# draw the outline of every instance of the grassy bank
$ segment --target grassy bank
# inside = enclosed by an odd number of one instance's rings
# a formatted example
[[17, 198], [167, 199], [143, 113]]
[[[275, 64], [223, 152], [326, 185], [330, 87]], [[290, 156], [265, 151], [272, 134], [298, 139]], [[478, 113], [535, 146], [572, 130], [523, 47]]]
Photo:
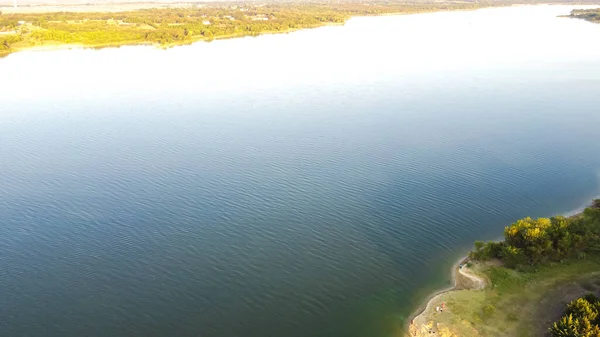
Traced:
[[[487, 287], [482, 290], [456, 290], [445, 293], [436, 298], [436, 302], [445, 303], [446, 310], [438, 313], [433, 305], [424, 315], [424, 319], [438, 336], [540, 336], [545, 334], [551, 323], [559, 317], [569, 301], [590, 291], [597, 292], [600, 288], [600, 257], [594, 255], [582, 260], [575, 260], [545, 265], [526, 271], [519, 271], [499, 265], [494, 261], [486, 263], [474, 263], [470, 271], [487, 280]], [[427, 330], [416, 335], [419, 336], [429, 335]]]

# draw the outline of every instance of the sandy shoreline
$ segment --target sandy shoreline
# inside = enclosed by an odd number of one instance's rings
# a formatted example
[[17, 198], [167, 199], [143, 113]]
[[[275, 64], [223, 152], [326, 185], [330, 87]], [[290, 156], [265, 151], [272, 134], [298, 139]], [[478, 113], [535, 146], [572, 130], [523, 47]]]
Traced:
[[[422, 306], [417, 309], [409, 318], [405, 335], [413, 337], [416, 336], [429, 336], [430, 331], [439, 331], [440, 327], [434, 322], [434, 318], [430, 317], [435, 307], [440, 306], [445, 302], [444, 296], [451, 292], [461, 290], [480, 290], [484, 288], [487, 281], [469, 272], [469, 269], [464, 265], [469, 261], [469, 257], [467, 256], [459, 259], [452, 267], [452, 286], [435, 292], [429, 296]], [[458, 267], [463, 264], [463, 268]]]
[[420, 336], [419, 333], [422, 330], [426, 331], [430, 329], [427, 326], [429, 322], [426, 314], [437, 302], [442, 303], [441, 297], [445, 294], [456, 290], [473, 289], [481, 289], [477, 286], [473, 287], [468, 282], [461, 282], [460, 278], [463, 276], [467, 278], [473, 277], [478, 279], [478, 284], [485, 283], [485, 280], [480, 279], [473, 275], [466, 276], [466, 274], [460, 272], [459, 266], [468, 262], [469, 258], [467, 255], [457, 260], [452, 267], [451, 278], [452, 286], [439, 290], [429, 295], [420, 307], [409, 316], [407, 327], [405, 331], [406, 336]]
[[437, 296], [450, 291], [456, 289], [456, 284], [457, 270], [460, 264], [465, 263], [468, 259], [467, 255], [458, 259], [453, 265], [451, 271], [451, 281], [452, 285], [443, 289], [436, 291], [428, 296], [421, 306], [414, 311], [409, 317], [408, 322], [412, 321], [420, 315], [424, 313], [429, 303]]

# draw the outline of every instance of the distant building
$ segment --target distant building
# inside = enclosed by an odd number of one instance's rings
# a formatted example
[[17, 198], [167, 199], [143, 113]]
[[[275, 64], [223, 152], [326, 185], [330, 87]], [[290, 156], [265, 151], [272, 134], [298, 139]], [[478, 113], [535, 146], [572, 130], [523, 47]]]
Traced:
[[23, 25], [27, 22], [24, 21], [18, 21], [18, 25]]
[[204, 20], [201, 22], [205, 25], [209, 25], [212, 23], [208, 20]]

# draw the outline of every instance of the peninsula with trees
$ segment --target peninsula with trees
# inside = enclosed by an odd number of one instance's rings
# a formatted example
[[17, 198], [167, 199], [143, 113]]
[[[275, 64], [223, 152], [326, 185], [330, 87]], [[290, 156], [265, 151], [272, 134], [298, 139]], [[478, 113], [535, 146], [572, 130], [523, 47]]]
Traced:
[[597, 9], [577, 9], [572, 11], [568, 17], [582, 19], [595, 23], [600, 23], [600, 8], [595, 8]]
[[[539, 219], [525, 218], [517, 221], [505, 228], [503, 241], [475, 242], [475, 249], [455, 268], [456, 288], [431, 299], [426, 309], [411, 320], [407, 336], [443, 336], [540, 336], [563, 337], [600, 337], [600, 225], [600, 200], [594, 200], [592, 204], [581, 213], [570, 217], [559, 216]], [[467, 279], [476, 279], [475, 284]], [[478, 282], [484, 283], [483, 288]]]

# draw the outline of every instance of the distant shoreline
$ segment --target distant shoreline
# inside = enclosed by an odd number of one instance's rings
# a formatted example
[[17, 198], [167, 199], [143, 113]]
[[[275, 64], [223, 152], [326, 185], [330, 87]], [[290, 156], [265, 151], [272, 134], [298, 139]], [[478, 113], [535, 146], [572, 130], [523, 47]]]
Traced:
[[13, 53], [29, 51], [36, 52], [59, 50], [84, 49], [95, 49], [116, 48], [130, 46], [151, 46], [160, 49], [166, 49], [178, 46], [184, 46], [199, 42], [207, 42], [207, 43], [218, 40], [223, 40], [248, 37], [255, 37], [265, 35], [285, 34], [297, 31], [317, 28], [331, 26], [343, 26], [345, 22], [343, 23], [327, 23], [320, 26], [312, 27], [306, 27], [276, 31], [267, 31], [254, 35], [245, 34], [241, 35], [232, 34], [219, 36], [209, 40], [203, 39], [196, 39], [182, 43], [177, 43], [165, 45], [155, 44], [157, 43], [139, 42], [111, 43], [93, 45], [75, 44], [49, 43], [18, 48], [4, 54], [0, 50], [0, 58], [9, 55]]
[[[563, 3], [555, 3], [521, 4], [508, 2], [502, 3], [464, 3], [460, 2], [426, 3], [419, 5], [408, 5], [396, 3], [386, 6], [376, 3], [367, 7], [357, 7], [351, 3], [342, 3], [338, 6], [317, 3], [316, 7], [291, 4], [273, 4], [276, 13], [285, 12], [283, 20], [277, 14], [269, 19], [267, 14], [256, 13], [239, 20], [232, 17], [237, 9], [230, 9], [227, 16], [210, 12], [228, 5], [214, 2], [204, 4], [186, 3], [140, 2], [142, 3], [70, 4], [27, 5], [15, 8], [0, 6], [0, 11], [4, 12], [3, 17], [12, 16], [12, 20], [19, 20], [21, 14], [34, 22], [19, 21], [19, 26], [0, 26], [0, 57], [22, 51], [44, 51], [87, 48], [93, 49], [143, 45], [164, 49], [201, 42], [271, 34], [281, 34], [327, 26], [343, 26], [350, 18], [374, 16], [389, 16], [460, 11], [472, 11], [485, 8], [494, 8], [518, 6], [553, 5], [566, 5]], [[145, 23], [145, 27], [140, 27], [139, 20], [148, 9], [153, 9], [152, 15], [161, 17], [162, 13], [169, 16], [178, 13], [187, 15], [186, 23], [175, 22], [167, 24]], [[110, 38], [87, 37], [88, 31], [79, 30], [76, 26], [88, 21], [106, 25], [101, 25], [92, 32], [102, 34]], [[42, 19], [42, 14], [58, 14], [67, 17], [59, 19], [65, 21], [50, 21], [50, 18]], [[201, 17], [190, 17], [191, 11], [202, 11], [209, 13]], [[110, 14], [112, 18], [103, 23], [103, 19], [96, 19], [102, 14]], [[260, 10], [261, 6], [249, 5], [254, 11]], [[216, 24], [204, 23], [209, 20], [216, 20]], [[47, 21], [43, 26], [34, 20]], [[57, 33], [46, 34], [47, 29]], [[190, 35], [187, 30], [182, 29], [189, 26]], [[178, 27], [182, 27], [180, 31], [173, 31]]]
[[[271, 4], [267, 7], [254, 4], [240, 6], [216, 3], [204, 4], [166, 4], [162, 3], [83, 5], [45, 5], [26, 7], [23, 11], [9, 7], [0, 7], [5, 22], [13, 21], [13, 26], [2, 26], [0, 20], [0, 57], [22, 51], [42, 51], [81, 48], [105, 48], [135, 45], [149, 45], [163, 49], [200, 42], [270, 34], [280, 34], [328, 26], [343, 26], [351, 18], [360, 17], [474, 10], [489, 7], [501, 7], [505, 5], [460, 3], [455, 2], [414, 4], [393, 3], [389, 6], [374, 2], [370, 7], [342, 2], [338, 6], [323, 3], [309, 4]], [[92, 29], [84, 27], [94, 24]], [[225, 12], [220, 12], [225, 5]], [[77, 9], [70, 12], [69, 8]]]

